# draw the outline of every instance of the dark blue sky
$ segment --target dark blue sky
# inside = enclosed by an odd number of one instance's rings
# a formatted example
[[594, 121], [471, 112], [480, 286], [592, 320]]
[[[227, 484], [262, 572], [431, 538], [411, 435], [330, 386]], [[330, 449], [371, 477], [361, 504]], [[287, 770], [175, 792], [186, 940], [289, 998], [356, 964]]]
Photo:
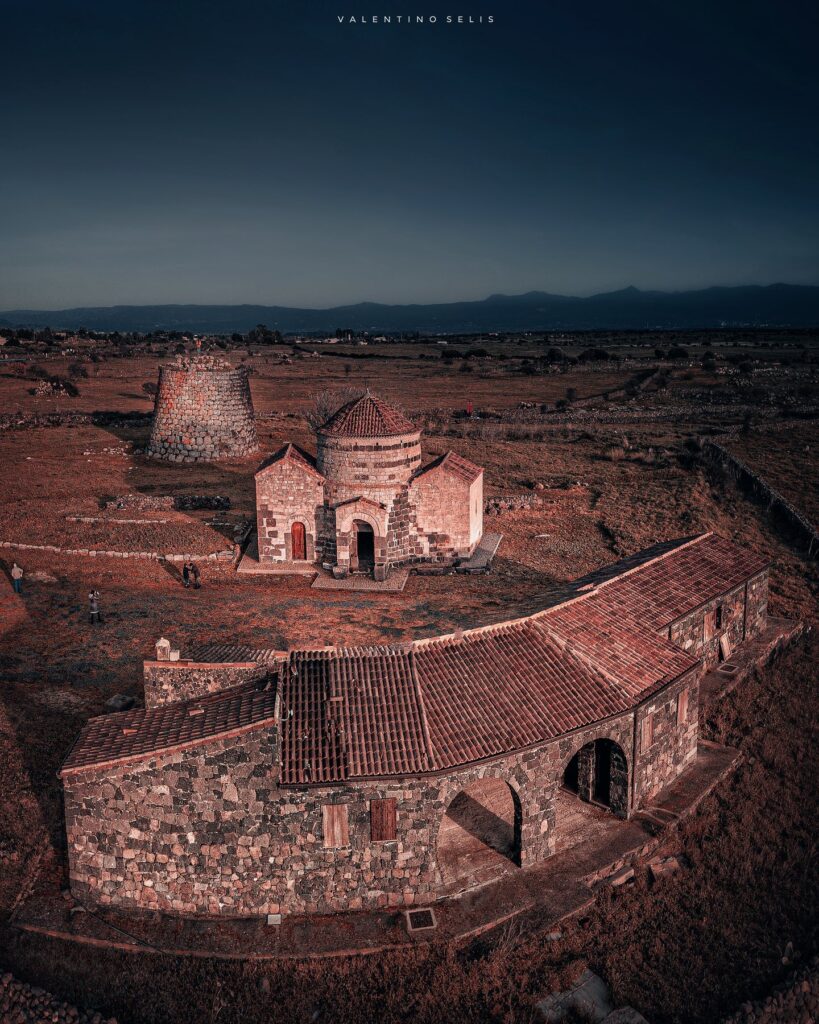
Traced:
[[[668, 289], [779, 281], [819, 283], [819, 74], [816, 69], [817, 14], [814, 3], [717, 0], [654, 2], [366, 0], [263, 2], [187, 0], [0, 0], [3, 58], [0, 115], [0, 308], [167, 302], [257, 302], [313, 306], [359, 301], [443, 301], [534, 289], [582, 294], [630, 285]], [[438, 25], [338, 25], [337, 17], [436, 13]], [[446, 15], [495, 15], [493, 25], [446, 25]]]

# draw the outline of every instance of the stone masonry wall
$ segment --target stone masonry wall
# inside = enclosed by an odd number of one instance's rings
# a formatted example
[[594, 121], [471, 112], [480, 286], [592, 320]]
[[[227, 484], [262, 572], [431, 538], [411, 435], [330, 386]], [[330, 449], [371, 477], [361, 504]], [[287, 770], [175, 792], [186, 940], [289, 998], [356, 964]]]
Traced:
[[[699, 668], [696, 668], [646, 702], [638, 711], [636, 717], [636, 769], [634, 775], [635, 803], [639, 806], [651, 801], [659, 792], [675, 780], [696, 758], [698, 733]], [[653, 728], [647, 733], [644, 723], [650, 715]], [[688, 697], [679, 697], [686, 692]]]
[[186, 662], [150, 661], [146, 660], [143, 665], [145, 706], [149, 708], [203, 696], [267, 677], [267, 665], [255, 663], [219, 663], [215, 664]]
[[161, 367], [151, 436], [146, 453], [154, 458], [175, 462], [200, 462], [248, 455], [257, 449], [258, 443], [247, 371], [203, 355]]
[[746, 609], [746, 624], [745, 628], [746, 638], [751, 639], [756, 638], [763, 634], [767, 628], [768, 618], [768, 603], [769, 571], [766, 570], [747, 582]]
[[[277, 741], [274, 727], [264, 727], [188, 749], [163, 753], [136, 763], [69, 773], [64, 778], [71, 886], [78, 899], [94, 903], [173, 912], [239, 916], [284, 912], [329, 912], [371, 907], [407, 905], [439, 895], [443, 884], [436, 862], [437, 833], [449, 802], [470, 783], [489, 777], [502, 778], [518, 796], [521, 813], [521, 863], [524, 868], [553, 854], [560, 822], [555, 819], [554, 797], [567, 763], [584, 744], [605, 736], [620, 744], [631, 772], [633, 717], [631, 713], [540, 746], [442, 776], [354, 783], [323, 787], [277, 787]], [[370, 800], [392, 797], [397, 800], [397, 838], [391, 842], [373, 842], [370, 830]], [[347, 804], [349, 845], [335, 850], [323, 847], [323, 808], [324, 804]]]
[[417, 509], [416, 520], [418, 533], [427, 544], [430, 554], [450, 554], [462, 556], [471, 554], [482, 533], [483, 500], [482, 495], [483, 475], [471, 483], [455, 474], [437, 469], [421, 475], [414, 480], [410, 488], [409, 501]]
[[256, 477], [256, 495], [259, 562], [288, 561], [293, 559], [291, 532], [293, 521], [304, 523], [305, 531], [307, 561], [314, 561], [319, 555], [317, 540], [323, 517], [324, 487], [320, 478], [287, 460], [282, 460]]
[[[763, 632], [767, 624], [767, 586], [768, 574], [766, 570], [748, 583], [748, 609], [746, 614], [746, 583], [711, 601], [671, 624], [669, 635], [670, 641], [698, 658], [702, 658], [706, 671], [714, 668], [720, 661], [719, 641], [722, 635], [726, 635], [735, 650], [746, 638], [752, 638]], [[718, 608], [722, 609], [722, 625], [717, 627], [714, 613]]]

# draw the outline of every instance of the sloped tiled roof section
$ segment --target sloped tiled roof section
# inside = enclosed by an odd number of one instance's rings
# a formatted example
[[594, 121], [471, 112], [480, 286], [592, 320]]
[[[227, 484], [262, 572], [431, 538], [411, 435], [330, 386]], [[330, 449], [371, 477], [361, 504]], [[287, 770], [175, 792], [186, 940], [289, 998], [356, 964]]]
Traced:
[[536, 622], [577, 657], [611, 679], [632, 704], [637, 703], [696, 664], [696, 660], [651, 629], [623, 615], [618, 615], [600, 599], [600, 593], [593, 592], [581, 598], [553, 608], [535, 617]]
[[609, 614], [640, 623], [655, 631], [663, 629], [686, 614], [739, 586], [768, 567], [771, 559], [749, 549], [738, 546], [711, 532], [692, 539], [647, 562], [611, 578], [597, 588], [596, 599]]
[[259, 467], [255, 475], [257, 477], [263, 474], [274, 466], [288, 460], [298, 467], [314, 475], [320, 479], [324, 479], [316, 467], [316, 459], [306, 451], [293, 443], [288, 443], [279, 449], [265, 460]]
[[421, 476], [437, 469], [448, 472], [465, 480], [470, 483], [478, 479], [485, 470], [453, 451], [449, 451], [444, 455], [437, 458], [414, 474], [416, 479]]
[[320, 428], [322, 433], [329, 436], [352, 438], [364, 438], [393, 436], [417, 433], [419, 429], [402, 413], [378, 397], [368, 392], [362, 396], [344, 405]]
[[348, 778], [422, 773], [431, 769], [423, 712], [413, 671], [412, 656], [409, 650], [383, 647], [293, 653], [281, 677], [282, 783], [324, 783], [341, 781]]
[[632, 702], [614, 682], [567, 651], [538, 623], [526, 621], [456, 638], [421, 643], [414, 649], [417, 675], [428, 720], [434, 768], [442, 769], [475, 761], [541, 742], [625, 710]]
[[270, 682], [263, 689], [254, 684], [238, 687], [199, 699], [164, 705], [151, 709], [140, 709], [98, 717], [90, 720], [80, 734], [61, 769], [61, 775], [91, 767], [97, 768], [141, 758], [242, 731], [249, 728], [274, 723], [276, 707], [276, 687]]

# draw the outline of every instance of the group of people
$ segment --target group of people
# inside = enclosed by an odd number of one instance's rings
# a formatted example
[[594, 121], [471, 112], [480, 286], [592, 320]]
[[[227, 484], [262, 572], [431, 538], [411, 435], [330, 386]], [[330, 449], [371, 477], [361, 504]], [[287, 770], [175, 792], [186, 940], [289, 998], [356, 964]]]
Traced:
[[[183, 564], [182, 577], [183, 584], [186, 589], [192, 586], [198, 590], [201, 585], [201, 573], [197, 564], [191, 560]], [[89, 620], [91, 624], [102, 624], [102, 616], [100, 608], [100, 593], [96, 588], [92, 588], [88, 595], [89, 605]], [[15, 594], [22, 594], [23, 570], [15, 561], [10, 572]]]
[[183, 584], [186, 589], [192, 585], [195, 589], [200, 589], [200, 578], [201, 574], [198, 565], [192, 561], [189, 561], [184, 564], [182, 572], [182, 578]]

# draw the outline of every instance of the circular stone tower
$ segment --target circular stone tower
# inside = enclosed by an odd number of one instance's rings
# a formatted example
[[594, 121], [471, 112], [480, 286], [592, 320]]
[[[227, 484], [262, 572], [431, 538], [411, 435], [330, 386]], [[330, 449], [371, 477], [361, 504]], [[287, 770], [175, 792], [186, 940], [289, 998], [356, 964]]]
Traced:
[[248, 455], [257, 449], [258, 443], [247, 369], [243, 367], [235, 368], [222, 359], [204, 355], [178, 357], [175, 363], [161, 366], [151, 436], [147, 449], [148, 456], [172, 462], [201, 462]]

